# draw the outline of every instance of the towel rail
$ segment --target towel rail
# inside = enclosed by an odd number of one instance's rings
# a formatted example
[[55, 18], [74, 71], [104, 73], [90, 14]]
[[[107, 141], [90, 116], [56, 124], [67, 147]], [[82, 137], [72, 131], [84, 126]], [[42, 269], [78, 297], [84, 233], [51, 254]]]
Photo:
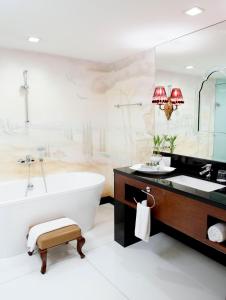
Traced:
[[123, 107], [130, 106], [142, 106], [142, 103], [140, 102], [139, 103], [135, 103], [121, 104], [117, 104], [113, 106], [117, 108]]
[[[153, 202], [153, 205], [149, 207], [151, 209], [155, 207], [156, 205], [156, 201], [154, 196], [150, 193], [144, 190], [141, 190], [142, 192], [148, 195], [152, 198]], [[133, 198], [136, 203], [137, 205], [138, 203], [138, 202], [134, 196]]]

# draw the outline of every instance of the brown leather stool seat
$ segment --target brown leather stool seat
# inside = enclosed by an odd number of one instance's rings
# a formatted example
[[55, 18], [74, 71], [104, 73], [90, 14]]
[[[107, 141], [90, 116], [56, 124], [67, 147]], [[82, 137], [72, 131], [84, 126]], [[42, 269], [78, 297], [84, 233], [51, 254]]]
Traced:
[[56, 246], [62, 244], [66, 243], [73, 240], [78, 239], [81, 235], [81, 230], [79, 226], [77, 225], [72, 225], [65, 227], [43, 234], [38, 238], [37, 243], [38, 248], [42, 250], [44, 249], [48, 249]]
[[[77, 225], [72, 225], [64, 227], [42, 234], [37, 240], [37, 245], [42, 261], [41, 273], [44, 274], [46, 273], [47, 255], [47, 251], [51, 248], [59, 245], [66, 244], [71, 241], [76, 240], [77, 240], [77, 250], [81, 258], [84, 258], [85, 256], [82, 252], [82, 246], [84, 245], [85, 241], [84, 237], [82, 237], [80, 227]], [[33, 252], [28, 252], [29, 256], [33, 254]]]

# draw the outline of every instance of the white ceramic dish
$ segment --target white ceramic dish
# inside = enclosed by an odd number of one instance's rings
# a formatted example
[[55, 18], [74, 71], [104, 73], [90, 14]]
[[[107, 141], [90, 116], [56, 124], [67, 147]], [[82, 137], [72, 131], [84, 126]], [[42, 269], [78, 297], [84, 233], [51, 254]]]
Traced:
[[159, 166], [156, 167], [152, 166], [148, 166], [144, 164], [137, 164], [135, 165], [130, 167], [130, 169], [144, 173], [150, 174], [161, 175], [169, 173], [174, 171], [176, 168], [171, 167]]

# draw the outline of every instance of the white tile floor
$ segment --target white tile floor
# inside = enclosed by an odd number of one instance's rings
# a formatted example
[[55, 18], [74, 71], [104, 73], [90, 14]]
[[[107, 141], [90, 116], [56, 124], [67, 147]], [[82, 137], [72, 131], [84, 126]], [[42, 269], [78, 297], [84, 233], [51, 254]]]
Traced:
[[126, 299], [137, 300], [170, 300], [188, 300], [226, 300], [226, 269], [221, 265], [165, 235], [161, 234], [152, 237], [149, 243], [141, 242], [127, 248], [123, 248], [113, 241], [113, 207], [109, 205], [102, 205], [98, 210], [95, 228], [86, 234], [87, 243], [84, 248], [86, 256], [85, 260], [80, 259], [71, 245], [53, 249], [49, 255], [48, 272], [44, 276], [40, 274], [40, 260], [37, 254], [30, 258], [26, 253], [9, 259], [0, 259], [0, 299], [9, 300], [63, 299], [84, 300], [88, 299], [93, 300], [122, 300]]

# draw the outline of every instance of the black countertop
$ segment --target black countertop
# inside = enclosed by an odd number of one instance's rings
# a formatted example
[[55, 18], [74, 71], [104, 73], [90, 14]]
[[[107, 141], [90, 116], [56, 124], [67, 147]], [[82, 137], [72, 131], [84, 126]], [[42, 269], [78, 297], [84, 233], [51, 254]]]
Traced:
[[140, 181], [154, 185], [159, 187], [191, 198], [226, 210], [226, 187], [212, 192], [206, 192], [196, 189], [175, 183], [168, 180], [166, 178], [172, 177], [180, 175], [184, 175], [191, 176], [191, 175], [177, 169], [173, 172], [166, 175], [155, 175], [145, 174], [132, 170], [128, 167], [114, 169], [114, 173], [118, 173], [135, 179]]

